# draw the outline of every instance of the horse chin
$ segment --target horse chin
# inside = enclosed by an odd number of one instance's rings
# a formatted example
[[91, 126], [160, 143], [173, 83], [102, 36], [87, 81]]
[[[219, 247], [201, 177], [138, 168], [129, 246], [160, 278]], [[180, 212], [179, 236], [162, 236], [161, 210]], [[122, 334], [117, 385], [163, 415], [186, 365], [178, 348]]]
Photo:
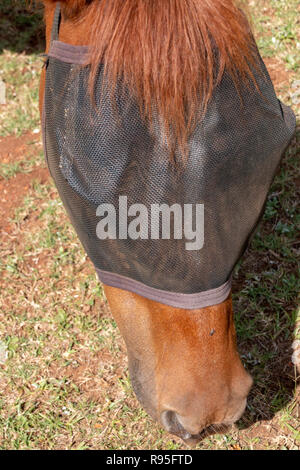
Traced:
[[194, 447], [200, 442], [211, 435], [218, 434], [226, 433], [231, 427], [233, 423], [229, 423], [213, 424], [207, 427], [205, 427], [197, 433], [193, 434], [187, 431], [181, 423], [180, 416], [173, 412], [168, 411], [164, 411], [161, 415], [161, 421], [165, 429], [172, 434], [180, 438], [190, 447]]
[[228, 418], [221, 423], [216, 423], [209, 426], [205, 428], [200, 432], [196, 434], [192, 434], [185, 439], [183, 438], [186, 444], [192, 447], [196, 446], [199, 442], [208, 437], [215, 434], [223, 434], [228, 432], [235, 422], [240, 419], [244, 412], [246, 407], [247, 402], [246, 399], [244, 403], [236, 414], [232, 417]]
[[187, 431], [181, 421], [181, 417], [174, 412], [170, 411], [164, 411], [161, 415], [161, 421], [165, 429], [172, 434], [180, 438], [187, 444], [192, 447], [196, 445], [201, 441], [207, 437], [214, 434], [218, 434], [227, 432], [233, 423], [227, 423], [213, 424], [206, 427], [204, 426], [199, 432], [192, 434], [194, 433]]

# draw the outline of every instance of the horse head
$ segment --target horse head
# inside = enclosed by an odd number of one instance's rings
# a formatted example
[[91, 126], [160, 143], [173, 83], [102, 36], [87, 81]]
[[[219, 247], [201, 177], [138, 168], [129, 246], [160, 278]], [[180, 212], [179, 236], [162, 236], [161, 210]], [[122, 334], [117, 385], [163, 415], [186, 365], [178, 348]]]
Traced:
[[[251, 36], [243, 15], [233, 0], [204, 1], [196, 0], [169, 0], [165, 2], [146, 2], [139, 0], [65, 0], [61, 2], [62, 14], [59, 35], [59, 41], [75, 46], [93, 46], [91, 67], [92, 87], [95, 83], [99, 63], [106, 57], [112, 85], [120, 72], [127, 76], [127, 86], [133, 86], [136, 82], [137, 98], [145, 97], [143, 107], [151, 113], [150, 101], [152, 97], [167, 127], [173, 128], [178, 142], [184, 146], [190, 127], [184, 127], [185, 110], [190, 110], [187, 122], [192, 122], [195, 115], [194, 96], [198, 79], [202, 85], [201, 91], [205, 109], [225, 69], [231, 75], [235, 84], [238, 78], [249, 82], [252, 72], [249, 65], [254, 59]], [[242, 365], [237, 349], [230, 290], [220, 301], [201, 308], [183, 308], [148, 298], [130, 290], [125, 290], [104, 282], [104, 289], [109, 305], [127, 346], [130, 377], [137, 398], [153, 418], [158, 421], [170, 432], [189, 442], [200, 440], [206, 429], [216, 430], [230, 425], [240, 418], [245, 409], [247, 396], [252, 384], [251, 378]], [[56, 1], [44, 0], [48, 53]], [[261, 212], [267, 188], [258, 202], [256, 190], [246, 193], [255, 199], [247, 206]], [[217, 155], [221, 154], [222, 146], [228, 143], [221, 128], [220, 138], [213, 136]], [[282, 111], [275, 99], [270, 120], [282, 123]], [[238, 133], [242, 147], [247, 127], [235, 112], [237, 124], [244, 125]], [[238, 218], [232, 230], [230, 218], [223, 224], [230, 233], [241, 231]], [[40, 106], [42, 111], [45, 82], [44, 72], [41, 79]], [[230, 238], [227, 250], [240, 252]], [[218, 59], [219, 71], [215, 69], [215, 48], [219, 51]], [[253, 168], [253, 164], [245, 173], [245, 187]], [[225, 105], [222, 120], [232, 114]], [[251, 145], [258, 145], [264, 138], [251, 139]], [[252, 183], [265, 187], [266, 183], [252, 178]], [[231, 194], [229, 200], [236, 207], [236, 199]], [[220, 249], [215, 251], [222, 254], [223, 240], [221, 240]], [[183, 39], [174, 42], [174, 34]], [[242, 219], [244, 208], [241, 204], [240, 213]], [[217, 200], [222, 204], [223, 192]], [[220, 177], [217, 181], [223, 184], [225, 179]], [[171, 56], [172, 67], [167, 66]], [[155, 42], [150, 38], [155, 34]], [[242, 164], [237, 156], [237, 164]], [[264, 178], [264, 170], [259, 173]], [[242, 185], [238, 177], [238, 185]]]
[[170, 432], [186, 440], [197, 440], [205, 429], [213, 425], [217, 428], [231, 425], [243, 414], [246, 404], [246, 398], [253, 381], [242, 365], [237, 350], [231, 296], [221, 304], [196, 310], [188, 310], [170, 307], [129, 292], [105, 285], [105, 292], [113, 315], [118, 325], [127, 346], [130, 376], [133, 388], [138, 399], [151, 416], [158, 421]]

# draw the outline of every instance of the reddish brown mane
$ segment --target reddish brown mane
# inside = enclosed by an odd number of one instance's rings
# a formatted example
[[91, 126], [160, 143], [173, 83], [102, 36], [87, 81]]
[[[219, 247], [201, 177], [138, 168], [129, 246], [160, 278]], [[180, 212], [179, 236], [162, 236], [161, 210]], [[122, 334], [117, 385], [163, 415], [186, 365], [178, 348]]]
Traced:
[[[196, 121], [205, 110], [215, 85], [220, 79], [225, 69], [229, 72], [237, 84], [241, 79], [253, 78], [249, 66], [255, 62], [253, 44], [246, 19], [236, 0], [64, 0], [65, 15], [76, 16], [79, 22], [84, 21], [90, 25], [87, 40], [92, 48], [92, 56], [90, 86], [92, 91], [97, 73], [99, 63], [103, 62], [113, 90], [118, 77], [122, 76], [126, 84], [137, 99], [145, 116], [151, 125], [154, 109], [158, 112], [164, 126], [169, 147], [173, 152], [176, 142], [185, 154], [187, 140], [193, 129]], [[86, 6], [82, 15], [77, 14]]]

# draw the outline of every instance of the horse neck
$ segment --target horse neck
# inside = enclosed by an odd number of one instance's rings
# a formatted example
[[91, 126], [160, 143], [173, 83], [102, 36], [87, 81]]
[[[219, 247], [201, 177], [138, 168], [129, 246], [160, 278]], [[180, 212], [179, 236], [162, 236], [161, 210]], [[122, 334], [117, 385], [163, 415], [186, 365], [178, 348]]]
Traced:
[[[80, 12], [83, 8], [83, 3], [86, 4], [86, 0], [76, 0], [73, 2], [68, 2], [72, 5], [72, 3], [77, 4], [76, 9], [74, 5], [73, 8], [68, 8], [68, 5], [62, 5], [63, 16], [60, 28], [60, 35], [59, 37], [62, 42], [68, 43], [74, 45], [87, 45], [87, 40], [89, 37], [89, 27], [88, 23], [79, 21], [80, 17]], [[47, 0], [45, 3], [45, 15], [44, 15], [46, 27], [46, 51], [48, 51], [50, 46], [51, 34], [52, 27], [56, 6], [56, 2]], [[77, 15], [71, 14], [69, 13], [72, 12], [77, 11]]]

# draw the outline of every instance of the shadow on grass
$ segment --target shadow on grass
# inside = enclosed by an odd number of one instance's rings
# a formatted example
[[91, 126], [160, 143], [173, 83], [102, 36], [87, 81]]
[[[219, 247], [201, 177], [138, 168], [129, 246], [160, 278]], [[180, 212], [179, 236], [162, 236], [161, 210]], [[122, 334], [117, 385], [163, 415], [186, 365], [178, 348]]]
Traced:
[[32, 6], [28, 0], [1, 0], [0, 9], [0, 55], [5, 50], [9, 50], [13, 52], [29, 54], [36, 53], [40, 53], [44, 51], [45, 44], [44, 37], [43, 10], [42, 5], [32, 3]]
[[233, 285], [235, 320], [240, 353], [246, 368], [254, 378], [254, 384], [249, 396], [247, 409], [241, 419], [237, 424], [239, 429], [245, 429], [257, 422], [271, 420], [277, 412], [284, 410], [293, 418], [297, 419], [295, 391], [299, 383], [299, 377], [291, 360], [295, 331], [299, 330], [300, 320], [297, 316], [297, 297], [299, 290], [298, 262], [297, 250], [299, 243], [297, 236], [297, 221], [299, 193], [299, 181], [297, 169], [299, 156], [300, 127], [298, 127], [294, 138], [283, 159], [281, 166], [270, 191], [263, 220], [238, 273], [235, 277]]

